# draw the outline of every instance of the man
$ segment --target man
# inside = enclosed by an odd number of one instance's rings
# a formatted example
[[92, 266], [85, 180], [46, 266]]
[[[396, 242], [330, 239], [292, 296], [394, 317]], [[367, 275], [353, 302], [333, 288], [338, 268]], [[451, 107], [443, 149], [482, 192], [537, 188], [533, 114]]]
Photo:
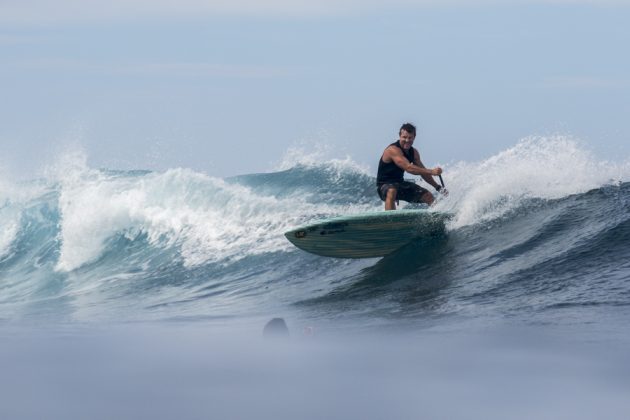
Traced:
[[[379, 162], [377, 177], [377, 190], [380, 197], [385, 203], [385, 210], [396, 210], [396, 201], [401, 200], [409, 202], [418, 203], [422, 202], [431, 205], [434, 201], [433, 195], [427, 190], [412, 182], [404, 181], [404, 171], [414, 175], [419, 175], [439, 192], [443, 189], [432, 177], [441, 175], [442, 169], [438, 167], [431, 169], [426, 168], [421, 161], [418, 150], [412, 147], [416, 134], [416, 127], [409, 123], [404, 123], [399, 130], [399, 140], [391, 144], [385, 149]], [[446, 194], [445, 190], [441, 191]]]

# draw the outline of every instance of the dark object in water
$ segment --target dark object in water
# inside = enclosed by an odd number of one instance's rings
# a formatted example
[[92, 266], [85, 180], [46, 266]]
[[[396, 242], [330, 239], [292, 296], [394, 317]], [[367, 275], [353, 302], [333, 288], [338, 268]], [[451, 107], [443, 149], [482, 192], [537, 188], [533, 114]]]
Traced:
[[263, 337], [268, 338], [280, 338], [289, 337], [289, 331], [287, 326], [283, 318], [273, 318], [266, 324], [263, 330]]

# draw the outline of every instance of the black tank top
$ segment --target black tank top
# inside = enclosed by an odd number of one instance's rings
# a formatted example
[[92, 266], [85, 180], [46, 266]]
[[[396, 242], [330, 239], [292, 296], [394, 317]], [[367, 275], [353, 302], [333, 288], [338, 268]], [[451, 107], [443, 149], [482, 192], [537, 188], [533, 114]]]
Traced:
[[[393, 161], [389, 163], [384, 162], [381, 155], [377, 173], [377, 186], [387, 183], [399, 183], [404, 181], [404, 171], [396, 165]], [[389, 145], [394, 146], [399, 148], [410, 163], [414, 163], [414, 151], [413, 147], [406, 151], [401, 147], [399, 141], [397, 141]]]

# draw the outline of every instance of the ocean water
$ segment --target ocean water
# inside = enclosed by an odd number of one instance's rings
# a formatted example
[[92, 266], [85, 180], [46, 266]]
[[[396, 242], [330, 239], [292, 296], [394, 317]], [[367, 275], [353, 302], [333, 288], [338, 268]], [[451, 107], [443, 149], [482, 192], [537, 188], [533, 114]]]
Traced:
[[[594, 418], [627, 418], [630, 408], [630, 328], [630, 161], [602, 162], [576, 139], [558, 136], [529, 138], [485, 160], [444, 165], [448, 196], [441, 196], [432, 210], [453, 212], [445, 237], [419, 240], [382, 259], [344, 260], [313, 256], [291, 246], [282, 232], [315, 219], [382, 209], [374, 188], [374, 175], [350, 159], [321, 161], [303, 155], [268, 173], [216, 178], [182, 167], [159, 172], [91, 169], [81, 153], [67, 155], [39, 179], [16, 182], [0, 178], [0, 365], [4, 373], [0, 385], [1, 418]], [[290, 334], [286, 339], [262, 339], [262, 327], [273, 317], [284, 317]]]

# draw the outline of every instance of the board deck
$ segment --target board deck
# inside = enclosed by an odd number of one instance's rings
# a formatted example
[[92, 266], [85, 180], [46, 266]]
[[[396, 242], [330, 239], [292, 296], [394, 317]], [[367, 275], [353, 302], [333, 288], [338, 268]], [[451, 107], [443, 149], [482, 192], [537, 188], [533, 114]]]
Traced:
[[445, 222], [450, 216], [444, 213], [434, 212], [423, 209], [383, 211], [344, 216], [327, 219], [312, 223], [289, 231], [285, 233], [286, 238], [297, 247], [303, 250], [317, 255], [340, 258], [361, 258], [382, 257], [396, 250], [418, 238], [434, 236], [444, 232], [445, 228]]

